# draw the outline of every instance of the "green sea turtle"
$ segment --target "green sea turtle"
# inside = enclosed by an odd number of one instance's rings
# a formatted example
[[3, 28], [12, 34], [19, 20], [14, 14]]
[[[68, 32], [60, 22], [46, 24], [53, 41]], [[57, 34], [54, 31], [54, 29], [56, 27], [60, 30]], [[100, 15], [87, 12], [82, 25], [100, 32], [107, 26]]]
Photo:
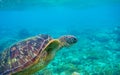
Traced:
[[72, 45], [73, 44], [77, 42], [77, 41], [76, 37], [75, 37], [71, 35], [69, 35], [63, 36], [58, 39], [54, 39], [50, 37], [51, 36], [44, 34], [40, 34], [42, 35], [38, 35], [21, 41], [14, 44], [5, 50], [3, 51], [5, 52], [1, 53], [0, 58], [0, 75], [30, 75], [44, 68], [50, 61], [51, 60], [52, 60], [56, 52], [63, 47], [67, 47]]

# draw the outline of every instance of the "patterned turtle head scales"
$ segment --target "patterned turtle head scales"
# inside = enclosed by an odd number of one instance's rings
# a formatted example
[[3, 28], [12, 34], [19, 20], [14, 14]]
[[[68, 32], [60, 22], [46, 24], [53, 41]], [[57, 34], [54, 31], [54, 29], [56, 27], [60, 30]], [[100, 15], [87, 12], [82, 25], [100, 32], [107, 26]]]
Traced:
[[71, 35], [66, 35], [59, 38], [60, 42], [61, 40], [62, 46], [63, 46], [67, 47], [72, 45], [76, 43], [77, 42], [77, 38], [75, 36]]

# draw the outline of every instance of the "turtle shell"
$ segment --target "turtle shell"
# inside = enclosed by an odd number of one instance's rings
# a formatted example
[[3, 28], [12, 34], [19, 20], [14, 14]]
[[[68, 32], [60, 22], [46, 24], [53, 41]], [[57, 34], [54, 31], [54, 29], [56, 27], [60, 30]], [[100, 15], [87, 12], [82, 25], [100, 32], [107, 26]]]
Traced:
[[30, 66], [36, 59], [37, 55], [41, 53], [44, 49], [45, 47], [52, 39], [50, 36], [42, 34], [43, 35], [40, 35], [30, 38], [24, 40], [17, 43], [13, 45], [3, 52], [1, 56], [2, 62], [0, 65], [0, 75], [3, 74], [12, 74], [20, 71]]

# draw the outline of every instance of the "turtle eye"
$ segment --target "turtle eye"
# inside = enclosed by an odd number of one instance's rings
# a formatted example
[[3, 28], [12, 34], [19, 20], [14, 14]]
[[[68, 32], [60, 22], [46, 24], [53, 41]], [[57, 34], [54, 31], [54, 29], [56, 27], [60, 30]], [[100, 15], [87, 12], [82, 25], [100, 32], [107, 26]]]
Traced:
[[73, 37], [72, 40], [73, 43], [76, 43], [77, 41], [77, 39]]

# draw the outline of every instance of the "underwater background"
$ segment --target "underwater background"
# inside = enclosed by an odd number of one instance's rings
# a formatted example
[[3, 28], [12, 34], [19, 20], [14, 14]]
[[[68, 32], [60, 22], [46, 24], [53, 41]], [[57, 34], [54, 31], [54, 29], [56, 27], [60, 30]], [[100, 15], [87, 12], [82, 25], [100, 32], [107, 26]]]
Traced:
[[60, 36], [69, 34], [73, 35], [77, 37], [78, 41], [76, 44], [69, 48], [64, 48], [59, 51], [54, 58], [49, 64], [48, 66], [38, 72], [35, 73], [35, 75], [120, 75], [120, 0], [0, 0], [0, 52], [4, 51], [5, 49], [14, 43], [26, 38], [40, 34], [47, 34], [53, 37], [54, 38], [59, 38]]

